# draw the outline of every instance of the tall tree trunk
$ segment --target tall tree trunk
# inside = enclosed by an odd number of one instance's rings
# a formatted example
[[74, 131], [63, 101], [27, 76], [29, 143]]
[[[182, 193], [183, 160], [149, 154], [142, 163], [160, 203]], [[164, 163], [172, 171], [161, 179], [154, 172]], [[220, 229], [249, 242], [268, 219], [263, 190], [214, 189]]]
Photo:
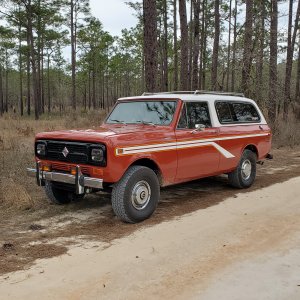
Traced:
[[199, 70], [198, 65], [200, 46], [200, 36], [199, 38], [200, 30], [200, 0], [193, 0], [194, 12], [194, 37], [193, 58], [193, 65], [192, 70], [193, 74], [192, 78], [193, 80], [192, 85], [192, 89], [195, 90], [199, 89], [198, 78], [198, 74]]
[[155, 92], [157, 87], [156, 77], [157, 73], [157, 52], [158, 48], [157, 43], [157, 21], [156, 0], [143, 0], [143, 10], [144, 32], [144, 48], [145, 66], [145, 70], [146, 92]]
[[75, 22], [74, 17], [75, 7], [76, 3], [74, 2], [77, 0], [71, 0], [70, 2], [70, 6], [71, 24], [70, 23], [71, 31], [71, 59], [72, 79], [72, 90], [71, 101], [73, 110], [76, 110], [76, 50], [75, 45], [76, 41], [75, 36]]
[[[34, 100], [35, 112], [35, 119], [38, 120], [39, 118], [39, 101], [40, 97], [39, 84], [39, 80], [37, 72], [36, 59], [35, 49], [34, 46], [33, 25], [32, 23], [33, 17], [32, 7], [31, 0], [28, 0], [28, 4], [27, 5], [25, 3], [26, 9], [28, 25], [28, 32], [30, 43], [30, 50], [31, 62], [33, 81]], [[24, 4], [25, 2], [27, 1], [23, 0], [22, 0]]]
[[30, 65], [30, 37], [28, 31], [27, 34], [27, 59], [26, 63], [27, 71], [27, 115], [30, 116], [31, 112], [31, 82]]
[[271, 0], [271, 12], [270, 35], [270, 60], [269, 65], [270, 63], [269, 78], [269, 91], [268, 112], [268, 116], [271, 124], [273, 125], [275, 124], [276, 116], [277, 91], [277, 56], [278, 48], [277, 44], [278, 28], [278, 7], [277, 0]]
[[187, 22], [186, 5], [186, 1], [184, 0], [179, 0], [179, 11], [180, 17], [181, 39], [181, 58], [180, 79], [180, 89], [184, 91], [188, 89], [188, 80], [189, 76], [188, 65], [188, 29]]
[[[88, 108], [90, 111], [91, 107], [91, 101], [92, 103], [91, 98], [92, 100], [91, 91], [91, 70], [89, 70], [88, 75], [88, 96], [89, 94], [88, 103]], [[100, 107], [101, 109], [101, 104]]]
[[263, 2], [260, 2], [259, 6], [260, 14], [259, 38], [259, 43], [258, 56], [256, 66], [256, 99], [258, 103], [262, 103], [263, 80], [263, 76], [264, 58], [264, 53], [265, 33], [265, 25], [266, 11], [265, 6]]
[[[20, 109], [20, 114], [22, 117], [24, 112], [23, 101], [23, 77], [22, 62], [21, 43], [22, 45], [21, 28], [21, 21], [19, 18], [18, 31], [19, 37], [18, 35], [19, 43], [19, 79], [20, 93], [19, 97], [20, 97], [19, 101]], [[20, 8], [21, 8], [19, 4], [19, 15], [20, 13]]]
[[220, 31], [220, 14], [219, 12], [220, 0], [216, 0], [214, 1], [215, 5], [214, 13], [215, 17], [215, 25], [214, 40], [213, 49], [212, 60], [211, 79], [211, 88], [216, 91], [218, 88], [217, 83], [218, 85], [218, 59], [219, 51]]
[[289, 104], [291, 100], [291, 76], [292, 72], [293, 60], [294, 50], [299, 23], [300, 7], [300, 0], [298, 2], [298, 6], [296, 14], [294, 30], [293, 31], [293, 37], [292, 34], [292, 28], [293, 6], [293, 0], [289, 0], [289, 8], [288, 35], [287, 56], [286, 64], [285, 81], [285, 88], [284, 109], [284, 120], [286, 121], [288, 117], [288, 114]]
[[4, 101], [3, 94], [3, 83], [2, 79], [3, 81], [2, 74], [2, 66], [0, 62], [0, 115], [1, 117], [4, 111], [4, 103], [3, 99]]
[[[297, 102], [300, 106], [300, 47], [298, 47], [298, 58], [297, 67], [296, 84], [295, 96], [296, 104]], [[298, 42], [300, 46], [300, 35], [299, 37], [299, 41]]]
[[207, 0], [202, 0], [202, 8], [201, 27], [201, 39], [200, 58], [199, 77], [199, 89], [205, 89], [206, 60], [206, 36], [207, 38], [206, 29], [207, 20], [206, 15], [206, 10]]
[[227, 57], [227, 70], [226, 87], [226, 91], [229, 91], [229, 87], [230, 73], [230, 62], [231, 44], [231, 28], [232, 10], [232, 0], [230, 0], [229, 3], [229, 18], [228, 35], [228, 40]]
[[168, 79], [168, 25], [167, 21], [168, 17], [168, 13], [167, 8], [168, 10], [167, 4], [167, 0], [164, 0], [163, 3], [163, 9], [164, 29], [164, 41], [163, 54], [163, 76], [164, 74], [163, 81], [163, 91], [167, 91], [169, 90]]
[[42, 33], [41, 40], [41, 50], [40, 60], [41, 60], [40, 64], [41, 68], [40, 75], [40, 84], [41, 102], [41, 112], [44, 113], [45, 111], [45, 96], [44, 79], [44, 37]]
[[174, 90], [177, 91], [178, 89], [178, 55], [177, 36], [177, 0], [173, 0], [174, 13], [173, 16], [174, 30], [173, 28], [174, 40]]
[[246, 0], [246, 15], [245, 30], [244, 43], [243, 60], [242, 77], [242, 81], [241, 85], [242, 89], [246, 96], [249, 96], [250, 91], [249, 82], [251, 70], [252, 54], [252, 49], [253, 43], [252, 45], [253, 25], [253, 0]]
[[9, 96], [8, 89], [8, 76], [9, 72], [8, 67], [9, 69], [8, 62], [8, 51], [6, 48], [5, 53], [5, 111], [7, 114], [8, 110], [8, 94]]
[[43, 107], [43, 105], [41, 97], [41, 91], [42, 93], [41, 84], [41, 13], [40, 0], [38, 0], [37, 3], [37, 31], [37, 42], [36, 44], [37, 48], [37, 52], [36, 56], [37, 60], [37, 66], [38, 86], [39, 92], [38, 105], [39, 113], [40, 115], [43, 111], [42, 105]]
[[51, 111], [51, 101], [50, 84], [50, 56], [48, 52], [47, 59], [47, 86], [48, 94], [47, 92], [48, 100], [48, 113], [52, 112]]
[[192, 82], [192, 76], [193, 58], [193, 45], [194, 41], [193, 40], [194, 30], [193, 11], [194, 10], [193, 6], [193, 0], [191, 0], [190, 3], [190, 13], [189, 32], [189, 56], [188, 73], [189, 77], [188, 78], [188, 90], [191, 90]]
[[232, 54], [232, 67], [231, 84], [231, 91], [234, 92], [235, 90], [235, 81], [236, 57], [236, 53], [237, 35], [237, 0], [235, 0], [234, 17], [234, 27], [233, 32], [234, 30], [234, 36]]
[[20, 111], [20, 115], [23, 116], [24, 112], [23, 97], [23, 76], [22, 65], [22, 61], [21, 54], [19, 54], [19, 89], [20, 87], [19, 96]]
[[[144, 92], [145, 90], [145, 59], [144, 55], [142, 55], [141, 68], [142, 72], [141, 81], [141, 92]], [[119, 93], [118, 96], [117, 98], [119, 98]], [[121, 82], [120, 83], [121, 85]]]
[[96, 73], [94, 69], [92, 71], [92, 97], [93, 109], [96, 109]]

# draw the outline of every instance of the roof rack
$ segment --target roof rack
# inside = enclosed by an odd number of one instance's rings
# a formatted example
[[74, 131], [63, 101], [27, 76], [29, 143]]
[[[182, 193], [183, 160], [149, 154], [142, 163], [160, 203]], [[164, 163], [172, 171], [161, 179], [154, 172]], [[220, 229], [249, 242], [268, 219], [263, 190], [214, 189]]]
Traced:
[[171, 94], [189, 94], [193, 95], [202, 94], [219, 95], [243, 97], [245, 97], [246, 96], [242, 93], [230, 92], [214, 91], [200, 90], [197, 90], [193, 91], [180, 91], [162, 92], [155, 93], [145, 92], [141, 95], [144, 96], [158, 95]]
[[141, 95], [144, 96], [158, 95], [165, 94], [195, 94], [195, 91], [171, 91], [169, 92], [159, 92], [153, 93], [149, 92], [145, 92]]
[[236, 96], [240, 97], [244, 97], [246, 96], [242, 93], [230, 92], [214, 91], [201, 90], [197, 90], [193, 93], [196, 94], [206, 94], [221, 95]]

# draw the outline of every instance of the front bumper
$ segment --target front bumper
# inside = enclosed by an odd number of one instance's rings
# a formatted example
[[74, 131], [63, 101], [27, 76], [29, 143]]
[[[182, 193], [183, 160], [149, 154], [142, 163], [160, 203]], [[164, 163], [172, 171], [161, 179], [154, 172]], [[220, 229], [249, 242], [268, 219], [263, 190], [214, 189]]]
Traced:
[[85, 188], [103, 189], [103, 179], [89, 177], [83, 175], [79, 166], [76, 167], [76, 175], [65, 173], [53, 172], [43, 171], [40, 166], [40, 163], [38, 162], [35, 169], [31, 168], [27, 168], [27, 175], [31, 177], [35, 177], [38, 185], [42, 187], [45, 183], [45, 181], [53, 181], [58, 182], [75, 185], [76, 194], [85, 194]]

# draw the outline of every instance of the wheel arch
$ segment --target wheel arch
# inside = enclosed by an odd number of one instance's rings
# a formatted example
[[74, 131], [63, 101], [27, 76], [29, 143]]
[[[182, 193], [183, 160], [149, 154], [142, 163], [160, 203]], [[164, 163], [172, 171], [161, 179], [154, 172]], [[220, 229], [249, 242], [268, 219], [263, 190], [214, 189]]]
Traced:
[[256, 154], [258, 160], [259, 156], [259, 154], [257, 146], [253, 144], [248, 144], [248, 146], [247, 144], [245, 148], [244, 146], [243, 153], [245, 150], [249, 150]]
[[162, 187], [163, 183], [163, 175], [161, 170], [159, 166], [155, 161], [150, 158], [139, 158], [130, 164], [128, 168], [129, 168], [136, 165], [147, 167], [154, 171], [158, 178], [159, 182]]

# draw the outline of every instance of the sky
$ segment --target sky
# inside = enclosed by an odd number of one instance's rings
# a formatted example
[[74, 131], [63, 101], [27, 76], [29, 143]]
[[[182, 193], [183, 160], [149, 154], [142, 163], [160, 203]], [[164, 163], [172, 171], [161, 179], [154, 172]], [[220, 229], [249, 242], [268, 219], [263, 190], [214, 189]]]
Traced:
[[125, 3], [127, 1], [115, 0], [90, 0], [90, 4], [92, 15], [99, 19], [102, 23], [105, 30], [109, 32], [113, 36], [117, 35], [121, 36], [121, 30], [125, 28], [129, 28], [133, 27], [137, 24], [137, 20], [134, 15], [134, 11]]

